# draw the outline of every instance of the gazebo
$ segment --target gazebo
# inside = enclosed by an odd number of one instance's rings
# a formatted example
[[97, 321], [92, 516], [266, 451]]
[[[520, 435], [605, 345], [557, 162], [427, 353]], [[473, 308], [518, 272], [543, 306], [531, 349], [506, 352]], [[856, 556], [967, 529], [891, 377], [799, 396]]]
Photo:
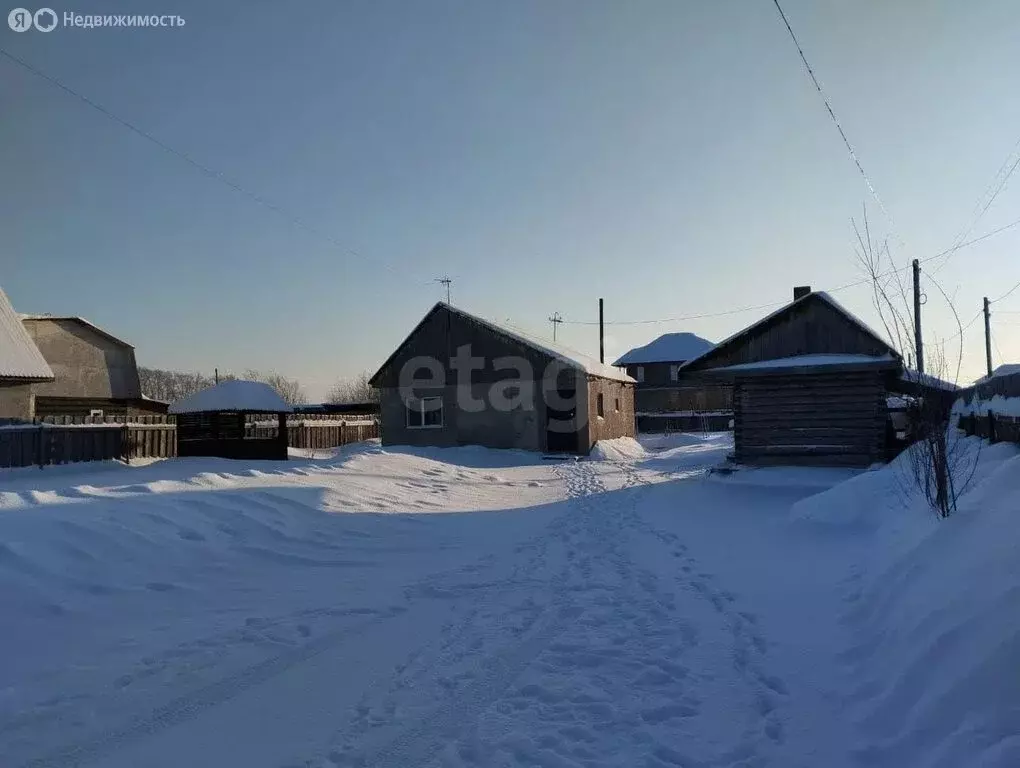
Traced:
[[[284, 401], [274, 389], [264, 383], [240, 380], [229, 380], [203, 390], [170, 405], [169, 413], [177, 416], [177, 455], [181, 457], [194, 456], [211, 456], [234, 459], [287, 460], [287, 414], [293, 412], [293, 408]], [[275, 419], [277, 429], [258, 428], [249, 423]]]

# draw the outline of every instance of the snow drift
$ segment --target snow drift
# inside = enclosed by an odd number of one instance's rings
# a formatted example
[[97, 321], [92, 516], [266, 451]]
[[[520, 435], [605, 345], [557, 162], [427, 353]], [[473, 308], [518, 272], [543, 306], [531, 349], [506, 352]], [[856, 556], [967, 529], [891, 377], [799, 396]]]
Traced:
[[961, 498], [957, 515], [941, 521], [910, 490], [905, 457], [878, 471], [865, 472], [829, 490], [795, 504], [790, 513], [795, 520], [864, 532], [865, 555], [847, 582], [845, 621], [852, 639], [840, 655], [848, 684], [847, 708], [861, 735], [856, 755], [867, 766], [929, 766], [939, 768], [962, 766], [1012, 766], [1020, 764], [1020, 676], [1016, 672], [1020, 657], [1020, 537], [1016, 518], [1020, 510], [1020, 451], [1009, 445], [982, 446], [975, 437], [962, 443], [976, 461], [975, 477]]

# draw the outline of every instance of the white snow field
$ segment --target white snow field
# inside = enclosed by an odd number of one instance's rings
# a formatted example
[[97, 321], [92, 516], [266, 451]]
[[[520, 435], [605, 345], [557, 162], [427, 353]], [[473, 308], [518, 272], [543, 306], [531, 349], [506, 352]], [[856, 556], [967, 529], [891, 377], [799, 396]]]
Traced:
[[534, 454], [480, 449], [382, 449], [375, 443], [261, 464], [204, 459], [8, 471], [0, 479], [0, 766], [133, 768], [405, 766], [665, 766], [673, 767], [1014, 766], [1020, 764], [1020, 525], [1020, 455], [1012, 446], [987, 446], [956, 517], [943, 522], [904, 497], [900, 465], [867, 472], [776, 469], [713, 473], [731, 447], [726, 436], [679, 435], [603, 443], [591, 460], [546, 461]]

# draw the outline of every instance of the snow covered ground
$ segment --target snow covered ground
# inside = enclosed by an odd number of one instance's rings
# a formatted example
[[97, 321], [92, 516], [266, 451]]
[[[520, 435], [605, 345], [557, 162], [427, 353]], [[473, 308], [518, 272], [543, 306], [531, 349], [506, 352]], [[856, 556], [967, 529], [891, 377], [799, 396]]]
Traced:
[[776, 469], [715, 473], [731, 446], [724, 435], [676, 435], [602, 444], [592, 460], [546, 461], [534, 454], [478, 449], [381, 449], [377, 443], [293, 456], [289, 463], [251, 463], [202, 459], [9, 471], [0, 478], [0, 766], [331, 768], [335, 766], [1009, 766], [1019, 764], [1020, 575], [1015, 517], [1020, 505], [1020, 458], [1014, 448], [998, 445], [981, 452], [978, 476], [953, 520], [938, 522], [917, 505], [904, 507], [898, 466], [871, 472]]

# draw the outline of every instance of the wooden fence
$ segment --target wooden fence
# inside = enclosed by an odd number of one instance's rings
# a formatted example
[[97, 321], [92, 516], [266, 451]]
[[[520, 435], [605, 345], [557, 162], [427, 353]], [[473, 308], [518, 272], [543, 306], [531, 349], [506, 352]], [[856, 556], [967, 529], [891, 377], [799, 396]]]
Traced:
[[638, 433], [708, 432], [718, 432], [732, 430], [733, 413], [710, 412], [705, 414], [696, 413], [688, 415], [643, 413], [636, 416], [636, 425]]
[[967, 415], [961, 415], [959, 419], [959, 428], [969, 435], [976, 435], [989, 440], [990, 443], [1003, 442], [1009, 442], [1020, 443], [1020, 417], [998, 415], [990, 411], [984, 415], [971, 414]]
[[[86, 425], [135, 424], [148, 425], [174, 425], [177, 418], [173, 415], [115, 415], [95, 416], [73, 415], [50, 415], [34, 419], [31, 424], [48, 424], [57, 426]], [[298, 413], [287, 415], [288, 423], [294, 425], [309, 423], [316, 425], [320, 422], [333, 425], [363, 423], [374, 423], [379, 416], [369, 413], [331, 414], [304, 414]], [[13, 419], [0, 419], [0, 425], [26, 425], [25, 421]]]
[[[72, 423], [62, 424], [42, 423], [0, 427], [0, 468], [39, 466], [93, 461], [116, 460], [128, 461], [141, 458], [171, 458], [176, 456], [176, 424], [163, 421], [131, 421], [126, 423]], [[333, 420], [307, 419], [303, 416], [288, 425], [288, 447], [311, 449], [326, 449], [379, 437], [378, 423], [373, 422], [337, 423]], [[248, 428], [252, 437], [268, 437], [277, 435], [276, 428], [252, 426]], [[162, 417], [135, 417], [143, 419], [167, 419]]]

